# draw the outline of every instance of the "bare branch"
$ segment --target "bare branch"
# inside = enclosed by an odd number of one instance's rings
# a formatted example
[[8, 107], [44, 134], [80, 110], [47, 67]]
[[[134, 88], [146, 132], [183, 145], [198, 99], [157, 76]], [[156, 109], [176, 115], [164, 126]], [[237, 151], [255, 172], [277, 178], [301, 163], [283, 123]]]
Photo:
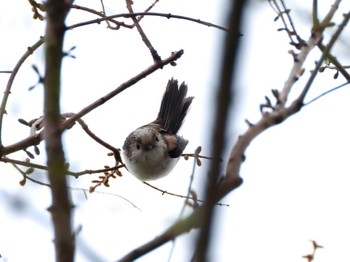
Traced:
[[48, 209], [51, 213], [52, 220], [54, 231], [54, 239], [56, 258], [57, 262], [74, 261], [75, 239], [72, 229], [71, 216], [72, 203], [67, 188], [65, 159], [62, 142], [62, 131], [60, 128], [60, 92], [61, 66], [63, 55], [63, 42], [65, 31], [65, 25], [64, 21], [69, 10], [70, 2], [65, 0], [48, 0], [45, 6], [47, 12], [45, 58], [44, 104], [44, 134], [47, 158], [48, 174], [51, 187], [52, 203], [51, 207]]
[[75, 28], [92, 24], [98, 24], [106, 20], [123, 17], [128, 18], [140, 16], [153, 16], [164, 17], [169, 19], [171, 18], [185, 20], [193, 22], [207, 26], [219, 29], [223, 31], [228, 31], [228, 29], [224, 27], [208, 22], [197, 19], [179, 15], [175, 15], [170, 13], [166, 13], [146, 12], [137, 12], [132, 14], [128, 13], [119, 14], [108, 16], [102, 18], [91, 20], [73, 25], [67, 27], [67, 30], [71, 30]]
[[[157, 52], [152, 45], [150, 41], [147, 37], [142, 28], [136, 16], [131, 16], [131, 18], [133, 21], [143, 41], [150, 51], [153, 59], [156, 63], [157, 62], [161, 60], [161, 58]], [[127, 8], [128, 9], [130, 14], [134, 14], [134, 12], [132, 6], [132, 0], [126, 0]]]
[[8, 99], [11, 92], [12, 85], [17, 74], [19, 70], [22, 65], [30, 55], [44, 43], [44, 39], [42, 36], [35, 44], [29, 47], [19, 60], [11, 72], [11, 74], [6, 86], [0, 108], [0, 156], [7, 153], [3, 153], [2, 131], [3, 117], [5, 113]]
[[[178, 59], [183, 55], [183, 49], [173, 53], [167, 58], [159, 62], [155, 63], [137, 75], [122, 84], [111, 92], [100, 98], [91, 104], [84, 108], [79, 112], [70, 118], [65, 121], [61, 124], [61, 130], [64, 130], [72, 126], [76, 120], [84, 116], [96, 108], [100, 106], [115, 96], [122, 92], [142, 79], [146, 77], [157, 70], [162, 68], [167, 65], [172, 63]], [[2, 151], [3, 155], [7, 155], [17, 151], [22, 150], [34, 145], [38, 145], [43, 139], [43, 131], [37, 134], [24, 139], [14, 144], [4, 147]]]

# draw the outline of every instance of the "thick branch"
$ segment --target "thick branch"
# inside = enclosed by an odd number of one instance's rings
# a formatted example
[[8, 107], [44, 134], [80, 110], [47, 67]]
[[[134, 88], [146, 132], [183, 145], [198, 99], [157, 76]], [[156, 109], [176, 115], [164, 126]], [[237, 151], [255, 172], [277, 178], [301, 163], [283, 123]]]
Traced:
[[72, 206], [69, 194], [65, 175], [66, 171], [63, 147], [61, 138], [62, 132], [60, 128], [60, 90], [61, 64], [63, 56], [63, 51], [62, 51], [65, 28], [64, 20], [69, 9], [68, 1], [62, 0], [48, 0], [46, 6], [47, 16], [46, 39], [45, 62], [44, 99], [44, 120], [45, 126], [44, 133], [47, 157], [48, 175], [51, 187], [52, 205], [48, 210], [51, 212], [54, 230], [54, 238], [56, 257], [56, 261], [63, 262], [74, 261], [74, 251], [75, 247], [74, 238], [71, 228], [71, 210]]
[[[211, 155], [215, 157], [211, 163], [207, 178], [205, 202], [202, 208], [203, 212], [200, 225], [201, 231], [196, 246], [196, 253], [194, 259], [196, 261], [207, 261], [207, 256], [209, 252], [211, 231], [214, 217], [214, 206], [217, 201], [218, 187], [218, 180], [221, 174], [220, 169], [221, 164], [220, 157], [222, 154], [224, 147], [225, 134], [227, 129], [228, 118], [228, 111], [232, 100], [235, 96], [235, 90], [233, 82], [235, 78], [235, 68], [240, 36], [239, 29], [240, 31], [244, 10], [245, 0], [238, 0], [233, 2], [228, 22], [229, 27], [229, 31], [226, 37], [224, 45], [224, 52], [222, 58], [222, 67], [221, 74], [219, 77], [219, 86], [216, 103], [216, 112], [214, 118], [214, 124], [212, 132], [212, 151]], [[237, 177], [238, 184], [241, 184], [241, 179]]]

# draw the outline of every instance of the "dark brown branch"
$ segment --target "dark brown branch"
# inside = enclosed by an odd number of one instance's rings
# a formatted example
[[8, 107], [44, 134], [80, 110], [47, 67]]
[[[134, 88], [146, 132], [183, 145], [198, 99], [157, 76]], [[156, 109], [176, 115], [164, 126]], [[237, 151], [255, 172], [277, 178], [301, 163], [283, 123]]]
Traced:
[[[221, 157], [224, 147], [225, 133], [227, 129], [228, 119], [228, 111], [232, 101], [235, 96], [235, 86], [233, 81], [235, 72], [236, 60], [238, 52], [241, 24], [243, 19], [244, 13], [245, 0], [237, 0], [232, 2], [228, 20], [229, 32], [226, 36], [223, 49], [222, 64], [221, 74], [218, 78], [219, 82], [216, 100], [216, 106], [211, 140], [212, 150], [211, 155], [217, 157], [211, 163], [207, 178], [205, 193], [205, 202], [201, 209], [203, 209], [203, 213], [201, 217], [200, 228], [200, 233], [196, 245], [196, 252], [194, 256], [194, 261], [207, 261], [207, 257], [210, 247], [210, 239], [214, 215], [214, 207], [218, 199], [219, 190], [218, 183], [221, 172], [219, 155]], [[241, 178], [237, 175], [235, 178], [241, 183]]]
[[[137, 75], [122, 84], [111, 92], [100, 98], [91, 104], [84, 108], [79, 112], [72, 117], [68, 119], [61, 124], [61, 129], [64, 130], [70, 127], [78, 119], [84, 116], [96, 108], [100, 106], [115, 96], [122, 92], [142, 79], [146, 77], [151, 74], [157, 70], [162, 68], [167, 65], [172, 63], [178, 59], [183, 55], [183, 49], [173, 53], [167, 58], [157, 63], [155, 63]], [[37, 134], [24, 139], [14, 144], [4, 147], [2, 151], [3, 155], [7, 155], [17, 151], [22, 150], [34, 145], [38, 145], [43, 139], [43, 131]]]
[[54, 231], [54, 239], [56, 259], [57, 262], [67, 262], [74, 261], [75, 245], [75, 238], [72, 230], [71, 217], [71, 213], [72, 205], [69, 193], [67, 188], [65, 159], [62, 142], [62, 130], [60, 127], [61, 118], [60, 107], [60, 92], [61, 66], [63, 55], [63, 41], [65, 33], [65, 25], [64, 21], [69, 10], [70, 2], [66, 0], [48, 0], [45, 6], [47, 13], [47, 18], [45, 40], [46, 40], [45, 51], [45, 70], [44, 93], [44, 135], [47, 158], [48, 174], [51, 187], [51, 191], [52, 203], [49, 210], [51, 214]]
[[179, 51], [172, 53], [172, 55], [165, 59], [159, 62], [155, 63], [151, 66], [134, 77], [125, 82], [111, 92], [100, 98], [88, 106], [84, 108], [79, 112], [73, 116], [62, 123], [61, 128], [64, 129], [70, 126], [78, 119], [84, 116], [99, 106], [100, 106], [115, 96], [122, 92], [142, 79], [146, 77], [157, 70], [162, 68], [167, 65], [175, 61], [180, 58], [183, 54], [183, 50], [179, 50]]
[[[82, 119], [78, 119], [77, 121], [85, 132], [94, 140], [101, 145], [108, 149], [112, 151], [116, 161], [116, 164], [121, 163], [123, 163], [120, 154], [120, 150], [114, 147], [108, 143], [104, 141], [93, 133], [88, 127], [88, 126]], [[74, 114], [69, 115], [72, 116], [76, 114]]]
[[97, 23], [98, 24], [106, 20], [123, 17], [128, 18], [140, 16], [153, 16], [164, 17], [169, 19], [171, 18], [185, 20], [201, 24], [209, 27], [213, 27], [219, 29], [223, 31], [228, 31], [228, 29], [224, 27], [208, 22], [197, 19], [179, 15], [175, 15], [170, 13], [165, 14], [167, 13], [146, 12], [137, 12], [132, 14], [128, 13], [119, 14], [108, 16], [102, 18], [91, 20], [73, 25], [67, 27], [67, 30], [69, 30], [83, 26], [84, 26]]
[[[131, 16], [131, 18], [133, 21], [143, 41], [150, 51], [151, 54], [154, 61], [155, 62], [157, 62], [161, 60], [161, 58], [157, 52], [152, 45], [150, 41], [147, 37], [142, 28], [136, 16]], [[134, 14], [134, 12], [132, 6], [132, 0], [126, 0], [127, 8], [130, 14]]]

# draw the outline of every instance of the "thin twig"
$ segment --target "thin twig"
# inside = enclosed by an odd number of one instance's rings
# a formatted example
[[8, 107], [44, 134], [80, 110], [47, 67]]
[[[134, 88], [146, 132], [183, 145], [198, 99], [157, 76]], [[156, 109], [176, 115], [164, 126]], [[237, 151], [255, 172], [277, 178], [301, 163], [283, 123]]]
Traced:
[[[201, 150], [201, 147], [198, 147], [195, 151], [193, 155], [194, 156], [192, 170], [189, 183], [187, 192], [186, 197], [186, 201], [184, 201], [183, 205], [178, 217], [179, 217], [180, 220], [184, 215], [185, 210], [188, 205], [188, 201], [187, 201], [191, 195], [192, 190], [192, 186], [194, 179], [195, 171], [197, 166], [198, 156]], [[176, 238], [175, 238], [172, 243], [171, 249], [169, 253], [168, 260], [168, 262], [170, 262], [172, 257], [173, 252], [175, 248], [176, 242]], [[196, 208], [198, 206], [197, 197], [196, 198], [194, 201], [194, 207]]]
[[[143, 41], [149, 50], [151, 54], [154, 61], [155, 62], [157, 62], [161, 60], [161, 58], [158, 53], [152, 45], [150, 41], [143, 30], [136, 16], [131, 16], [131, 18], [133, 21]], [[134, 14], [134, 12], [132, 6], [133, 3], [132, 0], [126, 0], [127, 8], [130, 14]]]
[[[106, 14], [104, 8], [103, 1], [101, 0], [102, 8], [103, 8], [103, 12], [95, 11], [97, 10], [93, 9], [79, 5], [74, 4], [73, 3], [72, 8], [94, 14], [103, 18], [106, 18], [105, 20], [107, 24], [108, 28], [114, 29], [118, 29], [122, 26], [124, 27], [131, 28], [131, 26], [124, 23], [125, 22], [120, 22], [115, 20], [112, 18], [107, 18]], [[113, 23], [117, 26], [113, 27], [111, 26], [110, 23]]]
[[[106, 192], [98, 191], [94, 191], [94, 193], [107, 195], [111, 195], [122, 199], [126, 201], [128, 203], [133, 207], [139, 210], [140, 211], [142, 211], [138, 206], [126, 198], [120, 195], [114, 194], [116, 193]], [[69, 187], [70, 191], [71, 190], [83, 191], [84, 193], [84, 194], [89, 192], [89, 189], [81, 188]]]
[[44, 42], [44, 38], [42, 36], [35, 44], [29, 47], [28, 47], [27, 51], [23, 54], [11, 72], [11, 74], [7, 83], [6, 88], [4, 92], [4, 96], [3, 96], [0, 108], [0, 156], [7, 153], [4, 153], [2, 149], [3, 149], [2, 134], [3, 117], [5, 113], [8, 99], [11, 92], [12, 85], [17, 74], [19, 70], [22, 65], [30, 55], [32, 55], [34, 51], [40, 47]]
[[322, 97], [343, 87], [349, 84], [350, 84], [350, 82], [345, 82], [347, 83], [344, 83], [338, 86], [326, 91], [325, 92], [310, 100], [310, 101], [303, 104], [304, 107], [309, 105]]
[[[76, 177], [76, 178], [80, 176], [90, 174], [88, 175], [94, 174], [103, 173], [116, 170], [117, 169], [124, 167], [124, 165], [120, 165], [118, 166], [100, 169], [88, 169], [76, 172], [68, 170], [66, 172], [67, 175], [70, 175]], [[5, 157], [0, 158], [0, 161], [6, 163], [12, 163], [14, 164], [23, 166], [46, 171], [48, 170], [47, 166], [42, 165], [33, 163], [31, 162], [23, 161], [9, 158], [4, 156]]]
[[84, 131], [94, 140], [101, 145], [108, 149], [112, 151], [115, 158], [117, 164], [119, 163], [123, 163], [120, 154], [120, 150], [114, 147], [110, 144], [104, 141], [100, 138], [95, 135], [88, 127], [86, 123], [81, 119], [78, 119], [77, 121], [81, 126]]
[[123, 17], [128, 18], [140, 16], [151, 16], [164, 17], [168, 19], [172, 18], [177, 19], [185, 20], [201, 24], [210, 27], [216, 28], [227, 32], [228, 30], [227, 28], [208, 22], [197, 19], [179, 15], [175, 15], [170, 13], [166, 13], [146, 12], [138, 12], [131, 14], [129, 13], [125, 13], [113, 15], [101, 18], [95, 19], [80, 23], [75, 24], [67, 27], [67, 30], [71, 30], [79, 27], [88, 25], [93, 24], [98, 24], [106, 20]]
[[[162, 193], [162, 195], [168, 195], [176, 197], [183, 198], [188, 200], [192, 200], [196, 202], [205, 203], [205, 200], [202, 200], [195, 197], [189, 196], [185, 196], [180, 194], [169, 192], [165, 190], [163, 190], [152, 185], [147, 182], [143, 181], [144, 184]], [[218, 202], [214, 205], [223, 206], [229, 207], [229, 204], [221, 203], [222, 202]]]

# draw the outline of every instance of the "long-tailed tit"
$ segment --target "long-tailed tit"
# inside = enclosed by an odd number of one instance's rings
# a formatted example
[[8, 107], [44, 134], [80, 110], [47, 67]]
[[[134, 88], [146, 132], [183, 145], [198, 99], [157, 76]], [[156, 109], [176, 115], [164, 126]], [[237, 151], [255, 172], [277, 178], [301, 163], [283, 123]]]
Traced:
[[176, 134], [180, 128], [194, 97], [186, 97], [188, 88], [186, 84], [182, 83], [179, 88], [177, 80], [169, 79], [168, 83], [162, 99], [159, 112], [156, 120], [146, 125], [142, 126], [131, 132], [124, 142], [123, 149], [123, 159], [128, 170], [137, 178], [143, 181], [154, 180], [166, 176], [175, 167], [189, 141]]

